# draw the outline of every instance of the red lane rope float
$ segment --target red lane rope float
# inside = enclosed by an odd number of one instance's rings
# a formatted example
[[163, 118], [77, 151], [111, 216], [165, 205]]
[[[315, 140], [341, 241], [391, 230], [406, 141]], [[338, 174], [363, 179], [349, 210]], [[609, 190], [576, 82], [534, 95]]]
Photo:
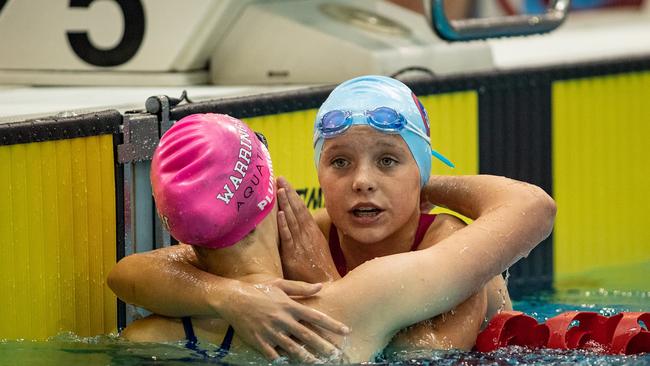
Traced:
[[549, 337], [549, 329], [542, 325], [538, 324], [537, 320], [521, 312], [513, 311], [504, 311], [494, 316], [486, 328], [478, 335], [475, 346], [478, 351], [487, 352], [503, 347], [514, 345], [525, 346], [533, 348], [538, 348], [546, 345]]
[[[623, 313], [623, 316], [614, 333], [612, 341], [612, 348], [616, 353], [631, 354], [646, 352], [650, 352], [650, 321], [650, 313], [646, 312], [632, 312], [630, 313]], [[645, 325], [645, 329], [640, 326], [641, 321]]]
[[580, 312], [576, 311], [566, 312], [549, 319], [544, 324], [540, 324], [533, 318], [521, 312], [513, 311], [504, 311], [494, 317], [483, 331], [477, 337], [475, 349], [481, 352], [489, 352], [498, 348], [514, 345], [536, 348], [575, 349], [588, 349], [595, 352], [611, 354], [634, 354], [646, 352], [650, 352], [650, 312], [624, 312], [608, 317], [592, 312]]

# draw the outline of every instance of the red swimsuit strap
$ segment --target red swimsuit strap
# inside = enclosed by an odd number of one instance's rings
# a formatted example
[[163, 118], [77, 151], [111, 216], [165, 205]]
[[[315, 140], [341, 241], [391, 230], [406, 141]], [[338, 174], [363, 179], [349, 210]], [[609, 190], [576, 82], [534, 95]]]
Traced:
[[[347, 264], [340, 245], [340, 242], [336, 226], [332, 223], [330, 227], [329, 236], [329, 246], [332, 257], [338, 272], [341, 277], [345, 276], [348, 272]], [[431, 224], [435, 221], [436, 215], [426, 214], [421, 214], [420, 216], [418, 225], [412, 246], [411, 246], [410, 251], [415, 251], [418, 247]]]
[[413, 244], [410, 251], [414, 251], [417, 250], [431, 224], [435, 221], [436, 215], [434, 214], [421, 214], [420, 217]]
[[343, 277], [348, 273], [347, 265], [341, 248], [337, 230], [333, 222], [330, 227], [329, 238], [329, 244], [331, 255], [340, 276]]

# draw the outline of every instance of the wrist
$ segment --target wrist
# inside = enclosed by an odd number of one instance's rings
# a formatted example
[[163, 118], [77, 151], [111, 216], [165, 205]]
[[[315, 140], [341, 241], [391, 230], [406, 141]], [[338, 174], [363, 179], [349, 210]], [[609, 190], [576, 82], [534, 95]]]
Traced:
[[228, 317], [230, 306], [238, 302], [238, 297], [242, 295], [243, 291], [240, 281], [232, 280], [228, 280], [226, 281], [222, 281], [217, 285], [210, 285], [203, 293], [203, 303], [207, 306], [206, 310], [210, 316], [226, 319]]

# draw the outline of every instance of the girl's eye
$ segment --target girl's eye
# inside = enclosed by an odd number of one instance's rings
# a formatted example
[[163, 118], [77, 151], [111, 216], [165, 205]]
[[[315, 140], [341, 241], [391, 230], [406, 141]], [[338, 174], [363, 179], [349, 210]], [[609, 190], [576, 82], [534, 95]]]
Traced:
[[382, 167], [391, 167], [398, 163], [397, 160], [394, 159], [390, 157], [384, 157], [379, 160], [379, 165]]
[[342, 158], [336, 158], [331, 161], [331, 165], [336, 168], [344, 168], [348, 166], [349, 164], [350, 163], [346, 160]]

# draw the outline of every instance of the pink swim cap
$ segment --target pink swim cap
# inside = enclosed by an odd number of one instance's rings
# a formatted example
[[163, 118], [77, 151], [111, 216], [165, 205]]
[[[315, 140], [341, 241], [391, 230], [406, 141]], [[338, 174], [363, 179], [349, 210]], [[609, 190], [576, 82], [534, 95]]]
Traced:
[[223, 114], [194, 114], [179, 120], [162, 137], [152, 159], [150, 176], [158, 213], [169, 232], [180, 242], [211, 248], [224, 248], [235, 244], [255, 228], [273, 208], [275, 200], [275, 184], [270, 156], [266, 147], [248, 126], [238, 119]]

